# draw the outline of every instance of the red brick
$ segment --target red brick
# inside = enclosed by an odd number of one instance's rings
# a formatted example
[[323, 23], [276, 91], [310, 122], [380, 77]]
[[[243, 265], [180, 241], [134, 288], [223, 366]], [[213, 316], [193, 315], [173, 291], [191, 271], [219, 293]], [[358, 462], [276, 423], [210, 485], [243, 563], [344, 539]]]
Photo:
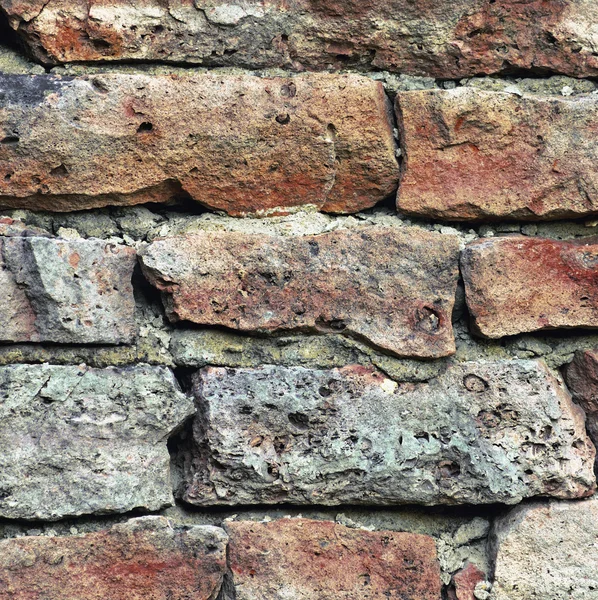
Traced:
[[246, 521], [232, 521], [225, 525], [230, 537], [229, 550], [229, 564], [233, 574], [237, 600], [280, 600], [290, 598], [294, 600], [438, 600], [440, 596], [440, 573], [434, 540], [430, 536], [388, 531], [373, 532], [345, 527], [332, 522], [301, 519], [284, 519], [265, 523]]
[[478, 583], [483, 582], [486, 578], [485, 573], [472, 563], [467, 563], [464, 568], [453, 576], [454, 590], [454, 596], [455, 600], [476, 600], [474, 593], [476, 587]]
[[458, 274], [458, 238], [413, 228], [361, 227], [308, 236], [281, 236], [228, 232], [200, 233], [162, 239], [151, 244], [141, 255], [142, 269], [152, 284], [162, 291], [167, 313], [172, 321], [185, 320], [204, 325], [217, 325], [243, 331], [270, 332], [296, 330], [325, 333], [340, 332], [359, 337], [399, 355], [427, 357], [444, 356], [455, 352], [451, 318]]
[[464, 87], [451, 90], [415, 91], [399, 93], [396, 104], [405, 159], [398, 201], [399, 210], [415, 215], [450, 220], [469, 220], [510, 218], [539, 220], [581, 216], [598, 212], [598, 154], [595, 143], [598, 115], [598, 98], [591, 96], [570, 98], [491, 92]]
[[579, 241], [562, 241], [516, 236], [510, 237], [482, 239], [469, 245], [462, 254], [461, 264], [465, 287], [467, 304], [475, 327], [484, 337], [497, 338], [520, 333], [546, 329], [583, 327], [598, 328], [598, 244], [591, 240]]
[[0, 109], [0, 207], [69, 211], [111, 205], [126, 205], [147, 202], [167, 202], [186, 193], [201, 204], [236, 215], [286, 212], [293, 207], [307, 205], [330, 212], [353, 212], [372, 206], [396, 192], [399, 175], [388, 100], [380, 83], [356, 75], [308, 75], [291, 78], [262, 78], [246, 75], [151, 76], [116, 74], [77, 78], [0, 74], [0, 88], [5, 96]]
[[347, 0], [249, 0], [235, 4], [222, 0], [203, 2], [187, 0], [165, 3], [160, 0], [37, 0], [0, 0], [0, 4], [36, 57], [47, 63], [91, 61], [131, 60], [187, 62], [209, 66], [280, 67], [302, 70], [356, 67], [366, 70], [373, 68], [446, 78], [453, 78], [523, 69], [546, 70], [578, 76], [598, 75], [594, 26], [598, 18], [594, 0], [418, 0]]
[[173, 600], [210, 600], [216, 597], [221, 584], [225, 568], [226, 537], [223, 531], [214, 527], [175, 528], [167, 519], [160, 517], [146, 517], [132, 520], [101, 532], [67, 537], [25, 537], [0, 541], [0, 600]]

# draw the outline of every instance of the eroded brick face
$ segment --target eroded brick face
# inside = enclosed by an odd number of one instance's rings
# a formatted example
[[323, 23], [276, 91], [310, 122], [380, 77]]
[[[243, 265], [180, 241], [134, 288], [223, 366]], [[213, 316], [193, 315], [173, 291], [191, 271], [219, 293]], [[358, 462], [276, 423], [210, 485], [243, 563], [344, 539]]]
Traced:
[[570, 390], [574, 400], [582, 407], [586, 414], [586, 425], [590, 436], [595, 446], [598, 444], [598, 351], [596, 350], [577, 351], [573, 360], [565, 369], [565, 378], [567, 385]]
[[435, 77], [452, 78], [517, 70], [550, 71], [578, 76], [595, 76], [598, 72], [598, 61], [594, 53], [597, 10], [593, 0], [534, 0], [522, 3], [515, 0], [444, 0], [413, 3], [408, 0], [356, 1], [320, 0], [255, 0], [234, 4], [219, 0], [212, 2], [185, 0], [164, 3], [159, 0], [145, 0], [132, 3], [125, 0], [102, 0], [89, 3], [82, 0], [19, 1], [3, 0], [0, 5], [36, 57], [47, 64], [66, 62], [135, 60], [184, 62], [209, 66], [236, 66], [252, 68], [279, 67], [298, 70], [338, 69], [348, 67], [381, 69]]
[[544, 329], [571, 328], [594, 328], [598, 326], [598, 246], [593, 239], [574, 241], [563, 241], [516, 236], [510, 237], [483, 239], [469, 245], [462, 254], [461, 264], [465, 287], [467, 304], [475, 327], [484, 337], [495, 338]]
[[596, 167], [598, 156], [594, 141], [598, 108], [596, 96], [569, 98], [486, 91], [464, 87], [451, 90], [402, 92], [398, 94], [396, 105], [405, 157], [398, 203], [400, 210], [424, 217], [453, 220], [483, 220], [512, 219], [541, 220], [588, 215], [598, 211], [598, 179]]
[[307, 331], [314, 333], [340, 333], [361, 338], [376, 346], [404, 356], [439, 357], [455, 352], [451, 319], [458, 274], [457, 266], [458, 238], [410, 228], [364, 227], [308, 236], [274, 236], [229, 232], [201, 233], [162, 239], [151, 244], [141, 255], [142, 268], [149, 280], [162, 291], [167, 313], [173, 321], [189, 321], [204, 325], [217, 325], [248, 332]]
[[219, 591], [225, 568], [226, 534], [215, 526], [179, 528], [163, 517], [145, 517], [131, 520], [100, 532], [66, 537], [25, 537], [0, 541], [0, 600], [106, 600], [188, 600], [212, 600]]
[[380, 600], [393, 599], [414, 600], [438, 600], [440, 596], [440, 572], [434, 540], [430, 536], [388, 531], [373, 532], [349, 528], [332, 522], [301, 519], [282, 519], [271, 522], [229, 521], [225, 526], [230, 537], [229, 560], [238, 600], [280, 600], [291, 597], [296, 600]]
[[0, 109], [0, 207], [69, 211], [112, 205], [126, 205], [150, 202], [164, 203], [185, 194], [201, 204], [236, 215], [284, 213], [293, 207], [307, 206], [337, 213], [351, 213], [374, 205], [395, 192], [399, 176], [389, 105], [381, 84], [356, 75], [305, 75], [292, 78], [263, 78], [247, 75], [221, 75], [155, 76], [119, 74], [73, 77], [0, 75], [3, 98]]

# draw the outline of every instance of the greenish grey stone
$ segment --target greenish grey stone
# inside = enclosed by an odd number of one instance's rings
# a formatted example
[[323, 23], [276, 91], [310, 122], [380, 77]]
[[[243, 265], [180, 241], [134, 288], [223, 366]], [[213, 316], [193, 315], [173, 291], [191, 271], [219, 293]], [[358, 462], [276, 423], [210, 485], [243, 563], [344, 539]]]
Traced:
[[436, 376], [446, 368], [448, 360], [424, 361], [396, 358], [378, 353], [368, 346], [350, 338], [335, 334], [316, 336], [293, 336], [257, 338], [214, 329], [204, 330], [190, 330], [180, 329], [173, 331], [170, 349], [174, 362], [178, 365], [188, 367], [218, 366], [239, 367], [257, 367], [264, 364], [322, 368], [341, 367], [352, 364], [373, 365], [394, 378], [404, 381], [425, 381]]
[[68, 516], [125, 512], [140, 508], [155, 511], [173, 503], [170, 475], [170, 458], [166, 444], [168, 436], [178, 429], [193, 412], [193, 402], [180, 391], [172, 372], [164, 368], [141, 365], [123, 369], [95, 369], [84, 366], [14, 365], [0, 368], [0, 517], [30, 520], [57, 520]]
[[34, 74], [36, 75], [45, 74], [45, 69], [40, 65], [34, 63], [28, 60], [22, 55], [11, 48], [1, 45], [0, 46], [0, 73], [13, 74]]
[[392, 504], [460, 504], [515, 503], [538, 494], [570, 499], [588, 494], [594, 487], [593, 463], [595, 451], [586, 434], [583, 413], [540, 361], [509, 360], [455, 363], [436, 379], [420, 384], [396, 382], [375, 371], [358, 366], [327, 370], [270, 366], [253, 369], [205, 368], [193, 378], [198, 411], [194, 427], [195, 448], [184, 466], [184, 500], [195, 505], [306, 504], [332, 505], [345, 504], [387, 505]]

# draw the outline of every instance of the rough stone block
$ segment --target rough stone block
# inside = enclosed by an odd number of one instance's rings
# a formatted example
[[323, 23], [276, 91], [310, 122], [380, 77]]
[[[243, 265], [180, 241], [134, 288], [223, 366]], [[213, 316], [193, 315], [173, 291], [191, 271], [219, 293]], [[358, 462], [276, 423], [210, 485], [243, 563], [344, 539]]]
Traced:
[[405, 159], [397, 205], [402, 211], [421, 216], [453, 220], [470, 220], [511, 218], [536, 220], [577, 217], [598, 212], [598, 150], [595, 143], [594, 129], [598, 114], [598, 98], [594, 95], [571, 97], [543, 96], [484, 91], [469, 87], [450, 90], [402, 92], [397, 95], [397, 110]]
[[423, 384], [397, 383], [374, 370], [357, 366], [328, 370], [267, 366], [256, 369], [203, 368], [195, 377], [194, 388], [198, 411], [194, 426], [195, 450], [186, 462], [184, 500], [197, 505], [274, 504], [278, 503], [331, 505], [454, 504], [515, 503], [537, 494], [569, 499], [591, 494], [595, 488], [593, 469], [595, 450], [586, 436], [583, 412], [541, 361], [512, 361], [455, 363], [439, 377]]
[[349, 528], [332, 522], [301, 519], [282, 519], [270, 522], [230, 521], [224, 525], [229, 536], [229, 563], [235, 586], [237, 600], [284, 600], [385, 600], [389, 598], [400, 598], [404, 600], [439, 600], [441, 586], [439, 566], [434, 539], [425, 535], [388, 531], [371, 531]]
[[182, 76], [155, 76], [118, 74], [78, 77], [0, 75], [0, 207], [69, 211], [95, 207], [169, 201], [185, 193], [206, 206], [236, 214], [284, 212], [295, 206], [314, 206], [328, 212], [354, 212], [376, 204], [396, 191], [399, 174], [389, 103], [381, 83], [360, 76], [315, 74], [286, 78], [263, 78], [247, 75], [205, 74]]
[[326, 333], [340, 332], [361, 338], [376, 346], [404, 356], [437, 357], [452, 354], [455, 350], [451, 319], [458, 276], [458, 238], [412, 228], [364, 227], [306, 236], [276, 236], [229, 232], [199, 233], [156, 240], [141, 255], [142, 268], [149, 281], [162, 291], [167, 313], [172, 321], [185, 320], [205, 325], [219, 325], [242, 331], [272, 332], [293, 330]]
[[58, 537], [24, 537], [0, 541], [0, 600], [108, 600], [213, 600], [219, 591], [225, 570], [227, 536], [223, 530], [216, 527], [200, 526], [180, 528], [163, 517], [143, 517], [125, 522], [103, 531], [81, 535]]
[[482, 336], [494, 338], [545, 329], [582, 327], [587, 328], [598, 328], [598, 245], [595, 239], [568, 241], [513, 236], [509, 237], [483, 239], [468, 245], [462, 254], [461, 268], [465, 285], [466, 301], [475, 327]]
[[594, 445], [598, 446], [598, 350], [590, 350], [586, 351], [578, 351], [573, 360], [564, 370], [565, 380], [574, 400], [581, 406], [586, 414], [586, 427]]
[[0, 5], [36, 57], [47, 64], [63, 62], [131, 60], [189, 62], [208, 66], [277, 67], [304, 70], [356, 67], [367, 70], [372, 68], [449, 78], [526, 69], [544, 71], [548, 70], [578, 76], [598, 75], [595, 24], [598, 20], [598, 11], [594, 0], [433, 0], [414, 2], [410, 0], [250, 0], [234, 3], [223, 0], [170, 0], [94, 0], [93, 4], [85, 0], [1, 0]]
[[134, 317], [135, 305], [131, 280], [136, 262], [136, 251], [131, 248], [99, 240], [65, 240], [46, 237], [1, 237], [0, 242], [0, 285], [3, 290], [3, 304], [0, 313], [0, 341], [17, 342], [90, 343], [103, 343], [114, 344], [131, 342], [137, 333]]
[[595, 600], [598, 593], [598, 548], [596, 541], [598, 534], [598, 498], [578, 502], [536, 502], [518, 507], [505, 516], [498, 519], [495, 528], [496, 563], [491, 600]]
[[167, 437], [193, 413], [193, 402], [180, 391], [172, 373], [163, 367], [138, 366], [126, 368], [93, 369], [83, 366], [17, 365], [0, 368], [0, 516], [8, 518], [56, 520], [66, 516], [96, 513], [125, 512], [138, 508], [157, 510], [172, 503], [172, 487], [170, 479], [170, 458], [166, 445]]

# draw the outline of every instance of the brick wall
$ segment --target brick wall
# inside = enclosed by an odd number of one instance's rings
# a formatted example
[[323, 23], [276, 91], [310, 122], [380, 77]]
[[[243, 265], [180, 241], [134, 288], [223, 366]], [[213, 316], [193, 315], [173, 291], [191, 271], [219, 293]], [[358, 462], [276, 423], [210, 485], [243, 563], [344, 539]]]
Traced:
[[140, 0], [0, 0], [0, 470], [0, 600], [598, 600], [598, 503], [595, 468], [598, 433], [598, 159], [598, 6], [591, 0], [362, 0]]

